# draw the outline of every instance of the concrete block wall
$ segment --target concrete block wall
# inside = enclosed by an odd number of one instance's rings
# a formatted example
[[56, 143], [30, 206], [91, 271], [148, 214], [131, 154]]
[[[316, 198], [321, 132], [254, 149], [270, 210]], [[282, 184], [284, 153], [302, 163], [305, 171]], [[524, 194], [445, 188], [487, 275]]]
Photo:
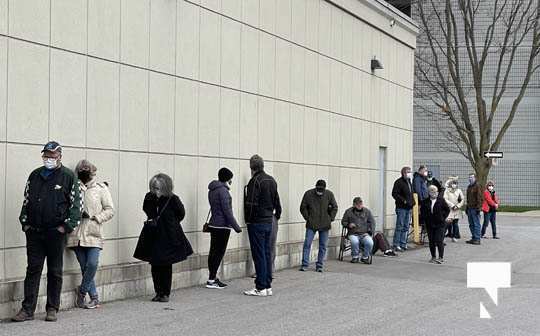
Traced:
[[[258, 152], [265, 160], [267, 171], [277, 179], [284, 210], [277, 239], [280, 247], [279, 267], [287, 267], [298, 264], [305, 227], [298, 209], [303, 193], [322, 177], [339, 200], [339, 218], [354, 196], [360, 195], [377, 216], [393, 216], [390, 188], [402, 165], [412, 163], [412, 90], [415, 25], [375, 0], [356, 1], [279, 0], [0, 0], [0, 318], [13, 312], [21, 298], [26, 262], [24, 237], [17, 219], [22, 202], [24, 184], [30, 171], [41, 164], [40, 151], [45, 142], [55, 139], [64, 146], [63, 163], [72, 169], [77, 161], [85, 157], [97, 165], [99, 179], [109, 182], [117, 212], [112, 221], [105, 224], [106, 241], [97, 280], [105, 300], [145, 294], [151, 289], [148, 268], [131, 257], [144, 219], [142, 203], [149, 178], [157, 172], [165, 172], [174, 178], [175, 190], [185, 204], [187, 213], [182, 225], [196, 253], [190, 260], [176, 267], [175, 288], [200, 283], [204, 277], [210, 237], [200, 232], [208, 211], [207, 186], [222, 165], [229, 167], [235, 174], [232, 189], [234, 210], [239, 222], [243, 225], [242, 194], [249, 177], [248, 157]], [[224, 276], [244, 276], [249, 260], [247, 230], [231, 237]], [[65, 264], [66, 278], [64, 307], [71, 305], [71, 291], [79, 279], [75, 255], [66, 250]], [[387, 148], [387, 210], [379, 209], [379, 147]], [[369, 68], [371, 58], [376, 55], [385, 68], [373, 74]], [[340, 235], [340, 227], [336, 222], [331, 234]], [[393, 225], [388, 219], [386, 230], [391, 234]], [[397, 24], [391, 28], [388, 22], [395, 17]]]

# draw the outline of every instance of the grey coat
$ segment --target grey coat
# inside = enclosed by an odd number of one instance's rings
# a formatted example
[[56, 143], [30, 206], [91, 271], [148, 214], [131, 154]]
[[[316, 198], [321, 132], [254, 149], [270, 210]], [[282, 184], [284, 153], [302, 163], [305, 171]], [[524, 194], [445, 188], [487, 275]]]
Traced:
[[374, 232], [375, 225], [375, 221], [370, 210], [364, 207], [362, 210], [359, 210], [354, 207], [352, 207], [346, 210], [342, 218], [342, 225], [347, 228], [350, 223], [357, 225], [352, 229], [348, 228], [348, 235], [357, 234], [359, 235], [371, 232]]

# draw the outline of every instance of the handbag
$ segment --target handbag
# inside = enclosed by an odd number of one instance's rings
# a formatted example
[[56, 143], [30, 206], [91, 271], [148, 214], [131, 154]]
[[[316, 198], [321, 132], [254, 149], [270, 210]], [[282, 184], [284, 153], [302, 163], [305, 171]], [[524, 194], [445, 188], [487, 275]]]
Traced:
[[144, 222], [144, 226], [153, 228], [157, 227], [159, 219], [168, 205], [170, 201], [171, 197], [169, 197], [169, 198], [164, 206], [161, 210], [158, 215], [155, 219], [148, 219], [145, 221]]
[[202, 232], [209, 233], [210, 231], [209, 222], [211, 211], [211, 209], [210, 209], [207, 216], [205, 223], [203, 226]]

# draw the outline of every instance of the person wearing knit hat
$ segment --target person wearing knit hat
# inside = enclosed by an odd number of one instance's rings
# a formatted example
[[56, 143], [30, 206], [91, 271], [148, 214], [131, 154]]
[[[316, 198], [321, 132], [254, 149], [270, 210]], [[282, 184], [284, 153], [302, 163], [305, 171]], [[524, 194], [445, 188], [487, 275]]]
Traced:
[[209, 278], [205, 287], [212, 289], [221, 289], [228, 286], [217, 278], [217, 272], [226, 251], [230, 235], [230, 230], [233, 229], [238, 233], [243, 232], [238, 224], [234, 216], [232, 206], [232, 198], [229, 191], [232, 183], [233, 173], [227, 168], [223, 167], [218, 172], [218, 179], [211, 182], [208, 187], [208, 198], [210, 206], [209, 216], [211, 215], [208, 225], [211, 237], [208, 259]]
[[305, 238], [303, 246], [303, 252], [302, 265], [299, 271], [306, 271], [309, 265], [311, 250], [311, 245], [317, 231], [319, 235], [319, 247], [318, 256], [316, 264], [316, 272], [323, 272], [323, 267], [331, 224], [334, 220], [338, 210], [338, 206], [333, 193], [326, 189], [326, 183], [323, 179], [316, 181], [315, 188], [306, 191], [301, 202], [300, 211], [306, 222], [306, 229]]

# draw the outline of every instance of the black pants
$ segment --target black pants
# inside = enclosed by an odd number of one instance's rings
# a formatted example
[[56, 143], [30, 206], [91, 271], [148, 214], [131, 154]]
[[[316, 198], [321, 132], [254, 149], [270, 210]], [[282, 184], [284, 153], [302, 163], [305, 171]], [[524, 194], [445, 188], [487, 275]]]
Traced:
[[222, 229], [210, 228], [210, 233], [211, 237], [210, 248], [208, 258], [209, 280], [216, 280], [216, 275], [225, 253], [228, 243], [230, 235], [230, 229]]
[[171, 291], [172, 279], [172, 264], [166, 265], [157, 265], [151, 264], [151, 270], [154, 287], [156, 295], [163, 296], [169, 296]]
[[447, 237], [459, 239], [460, 238], [459, 225], [458, 226], [459, 219], [453, 219], [451, 223], [449, 224], [447, 224]]
[[444, 238], [445, 228], [431, 228], [428, 224], [426, 227], [428, 235], [429, 243], [429, 247], [432, 258], [436, 258], [436, 248], [437, 248], [439, 256], [442, 259], [444, 256]]
[[41, 277], [45, 259], [47, 263], [47, 297], [46, 310], [53, 309], [58, 311], [60, 306], [60, 299], [62, 287], [63, 259], [63, 254], [66, 243], [66, 235], [54, 229], [41, 232], [30, 229], [26, 233], [27, 265], [26, 276], [24, 282], [24, 299], [22, 303], [22, 307], [27, 313], [32, 315], [35, 311], [38, 297]]

